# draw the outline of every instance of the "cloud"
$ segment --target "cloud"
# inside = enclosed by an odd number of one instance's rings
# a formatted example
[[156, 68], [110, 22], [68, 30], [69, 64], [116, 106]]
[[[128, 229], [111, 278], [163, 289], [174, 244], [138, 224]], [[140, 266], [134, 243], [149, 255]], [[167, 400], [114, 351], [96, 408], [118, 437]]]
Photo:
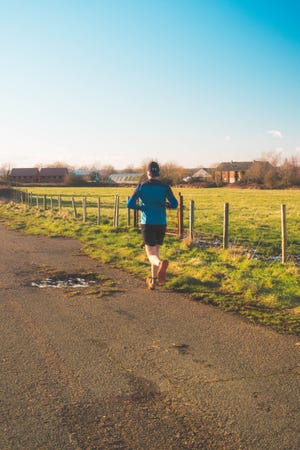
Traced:
[[283, 137], [283, 135], [281, 131], [277, 130], [268, 130], [270, 131], [266, 132], [274, 137], [282, 139]]

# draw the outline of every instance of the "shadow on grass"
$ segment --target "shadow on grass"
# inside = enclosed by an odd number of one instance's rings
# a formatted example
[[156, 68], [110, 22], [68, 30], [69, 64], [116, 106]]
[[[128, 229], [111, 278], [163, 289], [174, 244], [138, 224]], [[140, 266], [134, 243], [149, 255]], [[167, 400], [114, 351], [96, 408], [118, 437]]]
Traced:
[[207, 292], [207, 289], [218, 289], [220, 286], [218, 282], [214, 281], [202, 281], [196, 278], [189, 276], [170, 276], [170, 280], [167, 287], [175, 290], [179, 292], [183, 292], [190, 293], [201, 292], [204, 288]]

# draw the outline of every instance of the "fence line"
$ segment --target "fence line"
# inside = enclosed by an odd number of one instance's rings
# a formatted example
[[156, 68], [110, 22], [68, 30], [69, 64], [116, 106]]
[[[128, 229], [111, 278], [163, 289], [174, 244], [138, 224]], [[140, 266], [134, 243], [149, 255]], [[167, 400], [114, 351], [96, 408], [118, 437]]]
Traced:
[[[56, 210], [60, 213], [64, 209], [73, 211], [74, 220], [80, 217], [76, 203], [76, 196], [72, 196], [71, 199], [66, 201], [60, 193], [56, 196], [51, 195], [48, 200], [47, 195], [34, 195], [30, 192], [26, 192], [18, 190], [12, 190], [11, 196], [11, 200], [16, 203], [23, 203], [29, 208], [35, 207], [39, 209], [40, 207], [45, 211], [49, 208], [53, 214]], [[112, 226], [118, 229], [120, 222], [120, 195], [115, 195], [112, 203], [102, 202], [99, 195], [95, 201], [88, 203], [86, 196], [82, 198], [82, 223], [91, 222], [95, 219], [95, 223], [98, 225], [110, 223], [105, 216], [104, 211], [112, 211]], [[184, 214], [185, 207], [183, 194], [179, 193], [177, 214], [175, 222], [175, 228], [172, 232], [170, 225], [168, 228], [168, 234], [176, 236], [181, 239], [187, 238], [190, 244], [197, 243], [197, 236], [207, 237], [209, 235], [195, 231], [195, 204], [194, 200], [190, 200], [188, 211], [188, 219], [185, 219]], [[225, 203], [223, 213], [223, 228], [222, 236], [213, 235], [218, 245], [224, 249], [228, 249], [230, 245], [229, 240], [229, 203]], [[281, 260], [284, 265], [288, 259], [287, 250], [288, 246], [287, 235], [286, 205], [282, 204], [281, 209]], [[122, 220], [130, 228], [132, 223], [131, 219], [133, 214], [133, 227], [138, 228], [139, 211], [127, 209], [126, 215]], [[87, 209], [96, 209], [96, 215], [90, 214], [88, 219]], [[242, 244], [245, 243], [245, 239], [243, 239]], [[188, 220], [188, 226], [185, 225]]]

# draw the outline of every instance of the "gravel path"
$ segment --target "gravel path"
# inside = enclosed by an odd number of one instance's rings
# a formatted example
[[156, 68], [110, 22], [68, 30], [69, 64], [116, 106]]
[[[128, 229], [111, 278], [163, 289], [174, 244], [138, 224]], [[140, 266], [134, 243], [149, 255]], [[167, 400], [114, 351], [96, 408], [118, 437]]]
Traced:
[[[83, 254], [77, 240], [31, 236], [8, 230], [0, 224], [1, 253], [0, 274], [1, 375], [0, 380], [0, 449], [32, 449], [224, 449], [295, 450], [300, 448], [299, 427], [299, 344], [296, 336], [281, 335], [266, 328], [248, 323], [238, 316], [190, 300], [188, 296], [173, 293], [161, 288], [154, 292], [148, 291], [140, 280], [112, 267], [102, 265]], [[58, 275], [83, 275], [89, 272], [102, 275], [103, 279], [89, 287], [37, 288], [30, 283]]]

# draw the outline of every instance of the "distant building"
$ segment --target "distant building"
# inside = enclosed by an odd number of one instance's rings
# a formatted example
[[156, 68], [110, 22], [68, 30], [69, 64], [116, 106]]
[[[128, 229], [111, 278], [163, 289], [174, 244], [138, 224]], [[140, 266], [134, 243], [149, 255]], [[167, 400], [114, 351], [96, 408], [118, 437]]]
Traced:
[[15, 183], [22, 183], [22, 184], [26, 183], [30, 184], [31, 183], [37, 183], [39, 180], [39, 170], [36, 168], [13, 168], [9, 173], [8, 177], [10, 182]]
[[212, 181], [213, 179], [209, 169], [205, 168], [199, 168], [191, 177], [193, 181]]
[[68, 172], [68, 168], [42, 168], [39, 172], [38, 168], [13, 168], [9, 173], [8, 178], [10, 182], [15, 183], [25, 184], [46, 183], [63, 183]]
[[193, 170], [189, 169], [189, 173], [181, 180], [186, 183], [190, 183], [205, 182], [210, 183], [208, 182], [213, 182], [213, 177], [210, 169], [200, 167], [197, 171], [196, 169]]
[[140, 182], [143, 175], [142, 173], [113, 173], [115, 174], [111, 174], [108, 178], [108, 181], [113, 184], [121, 184], [136, 185]]
[[247, 170], [249, 169], [253, 162], [236, 162], [233, 161], [229, 162], [223, 162], [218, 165], [214, 170], [215, 177], [215, 181], [219, 183], [232, 184], [242, 181], [243, 178]]
[[214, 173], [215, 181], [219, 183], [234, 184], [243, 181], [245, 178], [246, 172], [250, 169], [254, 169], [254, 167], [256, 171], [262, 170], [260, 171], [265, 171], [274, 167], [267, 161], [258, 161], [254, 160], [249, 162], [233, 162], [235, 161], [227, 162], [223, 162], [214, 169]]
[[39, 181], [42, 183], [63, 183], [65, 180], [65, 178], [68, 174], [68, 169], [66, 168], [57, 167], [55, 168], [43, 168], [40, 170], [39, 177]]

